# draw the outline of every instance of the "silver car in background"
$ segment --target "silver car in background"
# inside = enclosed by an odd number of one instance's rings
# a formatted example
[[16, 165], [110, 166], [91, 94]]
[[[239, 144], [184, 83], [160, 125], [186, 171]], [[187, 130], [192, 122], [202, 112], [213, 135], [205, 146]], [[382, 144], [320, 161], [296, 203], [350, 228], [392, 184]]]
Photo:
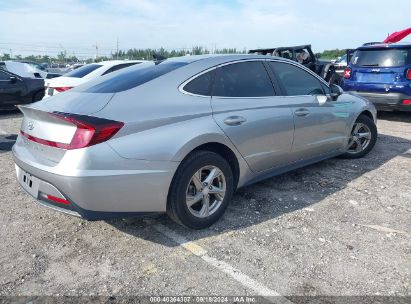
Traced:
[[92, 220], [120, 217], [152, 212], [166, 212], [178, 223], [196, 229], [208, 227], [222, 216], [235, 190], [241, 187], [278, 174], [339, 155], [349, 158], [362, 157], [372, 149], [377, 139], [376, 110], [371, 103], [359, 97], [344, 93], [337, 85], [330, 86], [315, 74], [297, 63], [281, 58], [252, 55], [209, 55], [173, 58], [148, 67], [133, 66], [113, 73], [53, 97], [20, 108], [24, 115], [19, 136], [13, 149], [18, 181], [24, 189], [40, 203], [51, 208]]

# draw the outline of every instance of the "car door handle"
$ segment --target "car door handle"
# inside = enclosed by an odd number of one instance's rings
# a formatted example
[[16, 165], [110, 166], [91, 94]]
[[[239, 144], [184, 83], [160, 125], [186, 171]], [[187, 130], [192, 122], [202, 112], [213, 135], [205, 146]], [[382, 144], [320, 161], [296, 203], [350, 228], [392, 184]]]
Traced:
[[245, 121], [246, 123], [246, 118], [245, 118], [241, 116], [229, 116], [231, 117], [227, 117], [224, 121], [225, 124], [231, 126], [237, 126], [243, 124]]
[[309, 110], [304, 108], [299, 108], [301, 109], [298, 109], [294, 112], [296, 116], [306, 116], [310, 114]]

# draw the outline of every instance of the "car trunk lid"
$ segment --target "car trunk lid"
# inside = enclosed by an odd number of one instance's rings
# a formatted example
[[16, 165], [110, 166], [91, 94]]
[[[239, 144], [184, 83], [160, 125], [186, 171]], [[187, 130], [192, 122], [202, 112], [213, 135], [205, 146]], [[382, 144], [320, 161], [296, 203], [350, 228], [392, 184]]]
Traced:
[[95, 113], [99, 111], [105, 107], [115, 94], [113, 93], [88, 93], [72, 91], [68, 91], [63, 94], [59, 94], [50, 98], [44, 99], [25, 108], [36, 109], [43, 111], [50, 112], [64, 112], [88, 115]]
[[48, 165], [57, 164], [65, 154], [67, 150], [73, 149], [73, 142], [77, 143], [77, 148], [83, 147], [79, 141], [86, 139], [88, 135], [93, 136], [94, 132], [93, 128], [96, 124], [98, 128], [103, 120], [90, 115], [99, 111], [109, 102], [114, 94], [101, 94], [72, 92], [68, 92], [27, 106], [19, 106], [24, 116], [22, 121], [18, 143], [35, 159]]
[[355, 81], [363, 83], [392, 83], [398, 81], [399, 77], [400, 77], [399, 72], [392, 68], [358, 68], [353, 76]]

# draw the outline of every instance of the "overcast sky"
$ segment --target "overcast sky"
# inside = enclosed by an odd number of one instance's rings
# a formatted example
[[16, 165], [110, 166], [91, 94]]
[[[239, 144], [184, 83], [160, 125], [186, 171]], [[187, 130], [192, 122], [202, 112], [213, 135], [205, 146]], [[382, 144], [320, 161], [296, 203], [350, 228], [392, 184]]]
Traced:
[[118, 37], [120, 49], [139, 48], [188, 48], [198, 45], [210, 48], [235, 47], [239, 49], [247, 48], [283, 46], [311, 43], [316, 51], [327, 49], [355, 47], [365, 42], [383, 40], [388, 34], [411, 26], [410, 16], [411, 0], [359, 0], [355, 1], [299, 0], [152, 0], [0, 0], [0, 53], [9, 53], [12, 48], [13, 54], [55, 54], [64, 49], [70, 54], [74, 53], [80, 57], [91, 57], [95, 52], [93, 45], [97, 44], [100, 49], [100, 54], [107, 55], [115, 51]]

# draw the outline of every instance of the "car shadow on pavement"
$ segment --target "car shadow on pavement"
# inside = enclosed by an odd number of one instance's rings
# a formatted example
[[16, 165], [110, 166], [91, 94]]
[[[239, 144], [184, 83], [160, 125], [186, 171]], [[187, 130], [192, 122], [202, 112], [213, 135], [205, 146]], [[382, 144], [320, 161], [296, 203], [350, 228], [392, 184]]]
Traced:
[[411, 141], [403, 138], [380, 134], [376, 145], [372, 152], [362, 159], [350, 160], [338, 158], [334, 158], [280, 175], [258, 183], [238, 190], [232, 200], [223, 217], [216, 223], [207, 229], [196, 231], [179, 226], [169, 219], [166, 215], [107, 221], [112, 226], [130, 235], [167, 246], [178, 246], [157, 232], [155, 226], [161, 224], [185, 237], [188, 241], [192, 241], [217, 235], [225, 232], [234, 231], [253, 226], [280, 216], [300, 209], [307, 208], [323, 200], [329, 196], [347, 187], [350, 182], [369, 172], [373, 171], [397, 156], [410, 157]]
[[17, 138], [17, 135], [15, 134], [8, 134], [4, 135], [0, 135], [0, 154], [5, 153], [11, 151], [12, 147], [14, 144]]
[[396, 111], [392, 112], [386, 111], [379, 111], [377, 117], [379, 119], [391, 121], [404, 122], [411, 122], [411, 112], [400, 112]]

